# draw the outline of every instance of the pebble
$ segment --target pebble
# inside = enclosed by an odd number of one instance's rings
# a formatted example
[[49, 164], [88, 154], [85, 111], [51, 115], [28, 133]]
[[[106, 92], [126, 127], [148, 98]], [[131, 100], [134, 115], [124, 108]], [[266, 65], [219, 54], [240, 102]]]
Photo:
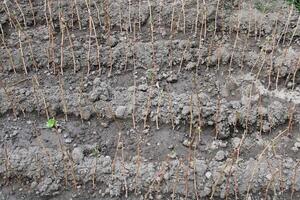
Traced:
[[115, 112], [116, 117], [119, 118], [123, 118], [125, 114], [126, 110], [126, 106], [121, 106], [117, 107], [117, 108]]
[[241, 139], [237, 137], [236, 137], [232, 139], [232, 144], [233, 148], [238, 148], [238, 147], [240, 143]]
[[19, 132], [16, 130], [15, 129], [11, 135], [10, 133], [10, 137], [14, 137], [18, 135]]
[[72, 157], [75, 162], [80, 163], [83, 159], [84, 158], [83, 149], [81, 147], [77, 147], [73, 149], [72, 153]]
[[182, 115], [184, 115], [184, 116], [188, 115], [190, 111], [190, 107], [188, 106], [183, 106], [182, 111]]
[[226, 155], [224, 151], [221, 150], [217, 152], [215, 158], [217, 161], [221, 161], [225, 159]]
[[208, 172], [205, 173], [205, 177], [208, 179], [210, 179], [210, 178], [212, 175], [212, 173], [208, 171]]
[[72, 143], [73, 139], [71, 138], [66, 138], [65, 141], [66, 144], [68, 144]]

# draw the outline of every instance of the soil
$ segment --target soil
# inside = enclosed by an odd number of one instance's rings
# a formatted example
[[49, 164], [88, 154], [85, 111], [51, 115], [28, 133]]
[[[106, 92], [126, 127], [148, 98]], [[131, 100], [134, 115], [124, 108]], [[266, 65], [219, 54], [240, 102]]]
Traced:
[[[200, 1], [196, 0], [128, 0], [103, 1], [97, 0], [56, 1], [18, 0], [12, 1], [0, 0], [0, 34], [1, 38], [0, 55], [0, 200], [27, 199], [200, 199], [300, 199], [300, 14], [295, 7], [282, 0], [225, 0]], [[57, 126], [47, 127], [48, 119], [55, 119]]]

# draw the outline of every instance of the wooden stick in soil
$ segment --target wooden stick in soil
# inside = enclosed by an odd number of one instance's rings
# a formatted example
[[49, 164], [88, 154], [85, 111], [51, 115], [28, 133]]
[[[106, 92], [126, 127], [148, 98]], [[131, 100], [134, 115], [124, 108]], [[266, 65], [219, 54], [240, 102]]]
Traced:
[[242, 136], [242, 138], [236, 150], [236, 161], [240, 160], [239, 159], [241, 148], [244, 141], [248, 132], [249, 126], [249, 118], [251, 106], [252, 91], [254, 86], [254, 83], [252, 83], [249, 89], [249, 95], [248, 97], [249, 101], [247, 105], [246, 111], [245, 124], [245, 128], [244, 132]]
[[189, 133], [189, 137], [192, 137], [193, 123], [193, 94], [191, 94], [190, 99], [190, 107], [189, 105], [190, 109], [189, 113], [190, 111], [190, 120]]
[[48, 61], [48, 65], [47, 66], [48, 70], [50, 69], [51, 57], [51, 49], [50, 51], [51, 47], [50, 43], [51, 35], [51, 28], [47, 13], [47, 0], [45, 0], [44, 3], [44, 13], [46, 22], [48, 29], [48, 34], [49, 38], [47, 52]]
[[300, 56], [298, 60], [298, 61], [295, 67], [293, 75], [292, 90], [294, 90], [295, 86], [296, 75], [298, 71], [300, 68]]
[[49, 14], [49, 22], [52, 28], [53, 31], [54, 29], [54, 25], [53, 21], [52, 8], [51, 9], [52, 4], [52, 0], [45, 0], [46, 4], [47, 2], [47, 7]]
[[96, 43], [97, 53], [97, 58], [98, 70], [101, 75], [102, 69], [100, 57], [100, 42], [99, 42], [97, 33], [95, 24], [92, 15], [91, 18], [92, 28], [93, 30]]
[[24, 27], [27, 27], [27, 24], [25, 16], [19, 3], [18, 0], [14, 0], [15, 4], [16, 4], [18, 9], [20, 12], [23, 19]]
[[80, 70], [80, 66], [79, 68], [76, 62], [76, 58], [75, 55], [73, 42], [71, 36], [67, 25], [66, 24], [65, 22], [65, 27], [67, 35], [69, 42], [70, 47], [71, 49], [73, 64], [73, 73], [76, 74], [76, 70]]
[[94, 162], [93, 167], [94, 165], [92, 172], [92, 185], [93, 189], [96, 189], [96, 179], [97, 165], [97, 156], [95, 156]]
[[[231, 70], [232, 65], [235, 52], [235, 51], [239, 37], [240, 26], [241, 22], [240, 16], [239, 14], [238, 19], [237, 26], [236, 35], [233, 47], [232, 53], [230, 59], [228, 74], [229, 78], [231, 76], [231, 72], [232, 68]], [[241, 2], [239, 2], [239, 10], [241, 10]]]
[[[37, 96], [42, 96], [44, 107], [45, 113], [47, 117], [47, 120], [51, 119], [50, 118], [49, 116], [48, 105], [46, 101], [46, 99], [44, 93], [41, 91], [40, 95]], [[37, 75], [33, 75], [32, 79], [34, 86], [36, 89], [37, 92], [39, 89], [40, 84], [39, 83]]]
[[136, 174], [134, 179], [135, 187], [134, 186], [135, 190], [135, 195], [139, 194], [138, 193], [138, 186], [139, 184], [138, 179], [140, 179], [140, 174], [141, 176], [140, 172], [141, 166], [141, 144], [142, 140], [140, 136], [139, 137], [137, 144], [137, 151], [136, 166]]
[[[77, 185], [77, 178], [75, 172], [75, 164], [67, 148], [64, 144], [63, 142], [62, 144], [61, 138], [58, 132], [58, 130], [59, 129], [55, 128], [55, 132], [59, 142], [59, 145], [64, 157], [65, 157], [64, 161], [68, 163], [64, 163], [66, 168], [68, 169], [68, 172], [70, 169], [69, 168], [71, 167], [71, 171], [69, 173], [72, 175], [73, 188], [75, 189], [79, 189], [77, 187], [78, 183]], [[68, 167], [68, 165], [72, 165], [70, 166]]]
[[172, 35], [174, 30], [174, 20], [175, 10], [176, 0], [173, 0], [172, 9], [172, 13], [171, 18], [170, 29], [171, 37], [172, 39]]
[[132, 18], [131, 11], [131, 3], [132, 5], [131, 0], [128, 0], [128, 22], [129, 32], [132, 32], [132, 27], [131, 16]]
[[205, 41], [207, 34], [207, 16], [208, 10], [207, 5], [205, 0], [203, 0], [204, 11], [202, 16], [202, 20], [201, 25], [202, 23], [201, 30], [200, 34], [202, 34], [202, 30], [203, 32], [203, 38]]
[[198, 24], [200, 12], [200, 2], [199, 1], [201, 0], [197, 0], [197, 8], [196, 6], [197, 12], [195, 20], [195, 23], [194, 28], [195, 26], [194, 35], [196, 38], [198, 31]]
[[68, 121], [68, 108], [67, 104], [65, 91], [64, 86], [65, 85], [64, 82], [63, 77], [61, 77], [60, 75], [58, 76], [59, 80], [60, 94], [63, 105], [63, 111], [65, 116], [65, 120]]
[[298, 161], [295, 165], [294, 170], [292, 171], [294, 171], [292, 179], [291, 194], [291, 200], [295, 199], [293, 197], [296, 190], [296, 182], [297, 174], [300, 174], [298, 173], [297, 173], [297, 169], [298, 169], [300, 165], [300, 161]]
[[294, 115], [296, 110], [295, 107], [296, 109], [296, 105], [294, 104], [290, 106], [288, 110], [288, 135], [290, 136], [292, 133], [294, 119]]
[[97, 1], [94, 1], [94, 5], [96, 9], [97, 13], [97, 18], [99, 26], [100, 28], [102, 25], [101, 20], [99, 7], [98, 6], [96, 2]]
[[264, 121], [263, 120], [263, 111], [262, 100], [262, 96], [263, 95], [259, 94], [258, 104], [258, 108], [259, 122], [259, 135], [261, 135], [263, 130]]
[[159, 7], [158, 11], [159, 15], [158, 20], [158, 31], [163, 37], [163, 31], [162, 33], [163, 29], [162, 24], [162, 19], [163, 5], [163, 0], [159, 0]]
[[[278, 89], [278, 85], [279, 81], [280, 71], [281, 67], [283, 67], [284, 60], [282, 60], [280, 64], [277, 68], [276, 84], [275, 87], [277, 91]], [[288, 50], [288, 46], [287, 49], [286, 47], [283, 55], [283, 58], [287, 58], [286, 57]]]
[[172, 129], [175, 130], [174, 117], [173, 106], [171, 94], [169, 92], [167, 93], [168, 99], [168, 114], [170, 117], [171, 121]]
[[292, 43], [296, 33], [299, 27], [300, 20], [300, 16], [299, 15], [297, 22], [296, 27], [295, 27], [292, 35], [290, 39], [290, 41], [288, 45], [289, 46], [291, 46]]
[[9, 18], [10, 26], [12, 28], [16, 28], [17, 27], [14, 22], [9, 9], [7, 3], [7, 1], [3, 1], [4, 6], [4, 10], [6, 14], [7, 14]]
[[74, 3], [76, 12], [77, 18], [79, 29], [80, 30], [82, 30], [82, 27], [80, 15], [77, 5], [77, 0], [74, 0]]
[[276, 42], [276, 39], [278, 23], [278, 18], [276, 18], [275, 23], [275, 27], [272, 34], [272, 50], [269, 57], [270, 59], [270, 66], [268, 72], [268, 85], [267, 89], [269, 89], [271, 85], [271, 77], [273, 69], [273, 56], [275, 51], [276, 45], [275, 46]]
[[92, 22], [91, 17], [92, 19], [91, 13], [88, 2], [86, 1], [88, 0], [85, 0], [88, 11], [89, 17], [89, 36], [88, 45], [87, 60], [87, 77], [90, 73], [90, 58], [91, 46], [92, 30], [92, 24], [91, 20]]
[[32, 0], [29, 0], [29, 3], [32, 15], [33, 20], [33, 24], [35, 27], [36, 23], [35, 14], [32, 2]]
[[175, 176], [175, 180], [173, 184], [172, 191], [172, 196], [171, 194], [172, 200], [175, 200], [177, 188], [179, 181], [179, 172], [182, 166], [182, 159], [180, 159], [179, 162], [179, 164], [177, 168], [176, 167]]
[[186, 22], [185, 7], [185, 0], [181, 0], [182, 8], [181, 6], [182, 11], [183, 21], [183, 32], [185, 36], [186, 33]]
[[138, 22], [139, 32], [141, 32], [141, 28], [142, 24], [141, 20], [142, 20], [141, 14], [142, 10], [141, 12], [141, 5], [142, 7], [141, 2], [143, 0], [138, 0]]
[[38, 71], [38, 65], [34, 56], [34, 54], [31, 41], [32, 41], [31, 37], [30, 39], [28, 35], [25, 36], [28, 38], [28, 44], [30, 51], [30, 57], [33, 63], [33, 67], [34, 66], [36, 71]]
[[112, 171], [112, 175], [114, 175], [115, 171], [115, 166], [118, 153], [119, 147], [120, 149], [120, 144], [121, 140], [122, 132], [119, 132], [118, 135], [117, 143], [115, 152], [114, 157], [114, 158], [111, 165]]
[[184, 59], [187, 51], [190, 46], [190, 41], [189, 39], [187, 44], [188, 45], [186, 45], [184, 50], [182, 54], [181, 60], [178, 70], [177, 74], [179, 75], [181, 71], [181, 69], [183, 65]]
[[78, 102], [78, 106], [80, 115], [81, 122], [83, 123], [83, 111], [81, 103], [81, 101], [83, 98], [83, 88], [84, 84], [83, 82], [84, 76], [83, 71], [80, 79], [79, 90]]
[[217, 110], [215, 116], [215, 139], [217, 139], [219, 135], [219, 130], [220, 132], [219, 127], [219, 122], [221, 114], [221, 100], [220, 95], [218, 95], [217, 99], [217, 103], [216, 107], [217, 105]]
[[283, 34], [283, 39], [282, 44], [284, 45], [286, 40], [287, 32], [287, 31], [289, 27], [290, 22], [292, 14], [293, 14], [294, 6], [294, 5], [293, 3], [290, 7], [290, 10], [287, 21], [286, 22]]
[[7, 96], [8, 100], [10, 103], [12, 107], [12, 109], [15, 119], [17, 119], [17, 107], [15, 102], [7, 88], [5, 82], [1, 80], [0, 81], [0, 88], [3, 88], [4, 90], [5, 95]]
[[[133, 84], [134, 84], [133, 86], [134, 88], [132, 96], [132, 104], [133, 106], [132, 111], [131, 115], [132, 113], [132, 117], [133, 127], [135, 130], [136, 126], [136, 116], [135, 118], [136, 112], [136, 92], [137, 88], [136, 79], [136, 72], [137, 74], [136, 67], [136, 60], [135, 56], [136, 54], [135, 50], [135, 46], [134, 44], [133, 47], [133, 52], [134, 50], [133, 55], [134, 55], [133, 58]], [[136, 42], [136, 27], [134, 22], [133, 31], [134, 36], [133, 43], [135, 44]]]
[[21, 55], [23, 67], [25, 73], [27, 76], [28, 73], [26, 65], [23, 51], [22, 42], [21, 36], [21, 32], [19, 29], [18, 33], [19, 45], [19, 50]]
[[122, 164], [121, 174], [124, 180], [125, 193], [125, 197], [127, 200], [128, 196], [128, 186], [126, 178], [126, 170], [124, 156], [124, 144], [122, 141], [121, 152], [121, 166]]
[[[10, 51], [5, 43], [4, 39], [1, 37], [1, 40], [6, 52], [7, 52], [9, 59], [9, 63], [10, 67], [14, 72], [16, 75], [16, 67], [13, 61], [13, 59], [12, 55]], [[1, 23], [0, 25], [0, 29], [2, 29]]]
[[214, 39], [216, 35], [217, 29], [217, 24], [218, 16], [218, 12], [219, 8], [220, 0], [217, 0], [217, 5], [215, 14], [215, 18], [214, 31], [213, 38], [211, 39]]
[[195, 162], [196, 164], [196, 148], [198, 147], [195, 147], [193, 151], [193, 162], [192, 160], [193, 164], [193, 181], [194, 193], [196, 197], [196, 200], [199, 200], [198, 187], [197, 179], [197, 175], [195, 174], [197, 174], [196, 169], [197, 171], [196, 167], [197, 169]]
[[60, 58], [60, 72], [63, 77], [64, 60], [64, 33], [65, 31], [64, 30], [65, 28], [62, 22], [61, 24], [61, 36], [60, 51], [60, 55], [61, 53]]
[[107, 41], [109, 48], [109, 62], [108, 60], [109, 70], [108, 77], [111, 77], [112, 73], [112, 66], [113, 68], [112, 61], [112, 49], [111, 32], [111, 21], [109, 7], [109, 0], [105, 0], [103, 1], [104, 17], [105, 27], [107, 39]]
[[160, 110], [161, 103], [163, 95], [163, 91], [162, 89], [159, 93], [158, 101], [157, 106], [156, 115], [155, 119], [156, 123], [156, 129], [159, 130], [159, 124]]
[[7, 178], [10, 178], [10, 175], [12, 171], [12, 165], [10, 161], [10, 157], [8, 152], [7, 143], [5, 143], [4, 146], [4, 155], [5, 165], [5, 169], [7, 173]]
[[147, 101], [146, 102], [146, 106], [144, 110], [144, 120], [143, 118], [144, 129], [148, 127], [147, 123], [148, 117], [150, 113], [152, 103], [151, 98], [152, 97], [154, 92], [153, 90], [154, 90], [152, 86], [153, 85], [151, 85], [148, 90], [151, 90], [148, 93]]
[[173, 44], [174, 30], [175, 32], [174, 26], [174, 22], [175, 8], [176, 0], [174, 0], [172, 6], [172, 14], [170, 28], [171, 26], [170, 31], [170, 43], [169, 52], [170, 50], [169, 57], [169, 67], [172, 68], [173, 64]]

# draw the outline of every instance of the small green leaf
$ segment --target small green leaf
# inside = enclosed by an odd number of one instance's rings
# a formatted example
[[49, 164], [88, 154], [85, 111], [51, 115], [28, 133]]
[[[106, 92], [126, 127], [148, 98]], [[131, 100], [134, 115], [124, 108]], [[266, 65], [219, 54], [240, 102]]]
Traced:
[[47, 122], [47, 128], [52, 128], [56, 127], [57, 123], [57, 122], [53, 117], [51, 120], [50, 118]]

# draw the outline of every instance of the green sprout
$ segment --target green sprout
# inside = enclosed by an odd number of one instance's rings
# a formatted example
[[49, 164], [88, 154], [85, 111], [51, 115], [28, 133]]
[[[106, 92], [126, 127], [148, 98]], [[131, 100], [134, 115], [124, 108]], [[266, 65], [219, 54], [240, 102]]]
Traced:
[[47, 128], [55, 128], [57, 125], [57, 119], [56, 121], [53, 117], [51, 120], [50, 118], [47, 122]]
[[294, 4], [295, 8], [300, 12], [300, 0], [288, 0], [286, 1], [290, 4]]
[[148, 69], [146, 72], [146, 76], [148, 80], [152, 80], [152, 79], [154, 76], [154, 71], [152, 69]]
[[94, 157], [98, 157], [100, 155], [100, 151], [98, 146], [97, 146], [93, 148], [91, 152], [91, 156]]

